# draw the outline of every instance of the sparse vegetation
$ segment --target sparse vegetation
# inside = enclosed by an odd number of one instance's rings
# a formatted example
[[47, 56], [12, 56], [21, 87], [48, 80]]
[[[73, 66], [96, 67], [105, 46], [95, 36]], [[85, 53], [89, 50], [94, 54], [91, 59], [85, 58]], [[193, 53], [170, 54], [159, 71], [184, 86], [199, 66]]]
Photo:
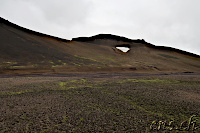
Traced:
[[115, 62], [115, 60], [113, 58], [109, 57], [99, 56], [95, 56], [100, 58], [102, 59], [111, 60], [109, 61]]
[[161, 56], [168, 58], [175, 59], [179, 59], [176, 57], [164, 54], [158, 54]]
[[[199, 116], [200, 105], [199, 102], [200, 94], [198, 90], [200, 89], [200, 79], [198, 75], [174, 76], [148, 76], [132, 77], [121, 74], [116, 76], [112, 75], [97, 74], [85, 75], [84, 74], [75, 76], [69, 75], [67, 77], [57, 76], [26, 76], [1, 78], [0, 83], [0, 94], [1, 106], [0, 110], [1, 114], [0, 121], [0, 132], [151, 132], [150, 127], [159, 128], [159, 121], [167, 123], [173, 121], [175, 125], [179, 125], [193, 115]], [[194, 129], [198, 132], [200, 128]], [[154, 125], [151, 124], [155, 121]]]
[[[18, 26], [0, 18], [0, 102], [0, 132], [23, 132], [40, 132], [42, 133], [57, 132], [134, 132], [138, 133], [163, 131], [169, 133], [168, 129], [178, 133], [185, 125], [193, 124], [192, 128], [188, 128], [189, 132], [200, 132], [199, 118], [200, 110], [200, 73], [200, 56], [176, 49], [154, 45], [146, 42], [142, 39], [134, 40], [118, 36], [107, 34], [103, 34], [91, 37], [76, 38], [71, 41], [35, 32]], [[115, 48], [124, 46], [132, 49], [126, 53], [120, 52]], [[170, 127], [173, 125], [180, 125], [180, 127]], [[155, 74], [149, 75], [151, 73]]]

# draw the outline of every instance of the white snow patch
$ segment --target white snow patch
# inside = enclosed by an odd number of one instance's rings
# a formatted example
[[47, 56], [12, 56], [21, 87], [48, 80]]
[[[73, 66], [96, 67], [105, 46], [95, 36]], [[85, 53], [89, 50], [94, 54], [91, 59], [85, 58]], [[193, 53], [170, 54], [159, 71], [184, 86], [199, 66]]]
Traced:
[[121, 51], [126, 53], [127, 52], [131, 49], [127, 47], [116, 47], [117, 49], [121, 50]]

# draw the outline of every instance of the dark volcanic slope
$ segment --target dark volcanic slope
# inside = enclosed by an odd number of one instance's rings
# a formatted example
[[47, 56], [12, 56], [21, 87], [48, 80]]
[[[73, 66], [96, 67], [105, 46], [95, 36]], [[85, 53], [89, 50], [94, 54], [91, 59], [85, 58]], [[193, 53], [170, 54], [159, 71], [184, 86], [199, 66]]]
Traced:
[[83, 59], [77, 56], [69, 54], [62, 49], [66, 49], [66, 42], [70, 41], [66, 40], [36, 32], [20, 27], [7, 21], [3, 19], [0, 19], [0, 54], [1, 52], [0, 59], [0, 65], [1, 69], [9, 70], [12, 69], [17, 69], [22, 68], [26, 66], [33, 68], [51, 68], [58, 65], [66, 65], [66, 64], [74, 66], [74, 64], [78, 63], [82, 63], [86, 65], [90, 63], [97, 63], [95, 62], [87, 59], [83, 60]]
[[[172, 48], [166, 47], [156, 46], [146, 42], [143, 40], [134, 40], [123, 37], [107, 34], [102, 34], [90, 37], [73, 38], [71, 41], [51, 36], [37, 32], [15, 25], [4, 19], [0, 18], [0, 73], [37, 73], [56, 72], [54, 73], [67, 72], [143, 72], [147, 73], [180, 72], [200, 72], [200, 56], [187, 52]], [[130, 48], [129, 52], [125, 53], [115, 48], [117, 46], [124, 46]]]
[[[129, 39], [125, 37], [118, 36], [110, 34], [98, 34], [100, 35], [96, 35], [91, 37], [83, 37], [73, 38], [72, 41], [88, 42], [90, 42], [94, 41], [98, 39], [109, 39], [113, 40], [126, 42], [133, 43], [138, 43], [147, 44], [145, 45], [151, 48], [162, 50], [168, 50], [180, 53], [187, 55], [188, 55], [200, 58], [200, 56], [189, 52], [173, 48], [169, 47], [161, 46], [156, 46], [147, 42], [143, 39], [139, 39], [135, 40]], [[129, 47], [131, 46], [126, 46]]]

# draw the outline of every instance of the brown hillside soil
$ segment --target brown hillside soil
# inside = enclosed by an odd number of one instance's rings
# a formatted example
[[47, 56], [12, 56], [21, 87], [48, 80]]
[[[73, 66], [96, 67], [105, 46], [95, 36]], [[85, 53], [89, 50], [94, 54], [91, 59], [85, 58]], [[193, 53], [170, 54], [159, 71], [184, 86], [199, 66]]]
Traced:
[[[155, 75], [122, 73], [110, 74], [64, 74], [32, 75], [18, 75], [14, 76], [8, 75], [1, 75], [0, 80], [0, 132], [84, 132], [157, 132], [159, 125], [159, 121], [165, 122], [167, 127], [172, 120], [174, 125], [178, 129], [172, 128], [172, 132], [185, 132], [185, 130], [179, 128], [182, 122], [186, 121], [186, 125], [188, 125], [189, 119], [193, 114], [197, 116], [193, 118], [199, 118], [200, 110], [200, 76], [197, 74], [191, 74]], [[194, 131], [200, 132], [200, 121], [197, 120]], [[158, 131], [171, 132], [170, 129], [164, 129], [161, 127]], [[158, 122], [157, 124], [153, 124], [153, 129], [149, 130], [153, 121]], [[192, 131], [192, 125], [188, 130]]]
[[[92, 37], [84, 38], [72, 39], [72, 41], [46, 35], [23, 28], [13, 24], [0, 18], [0, 74], [23, 74], [46, 73], [77, 73], [112, 72], [116, 72], [121, 73], [125, 72], [138, 73], [169, 73], [200, 72], [200, 56], [176, 49], [153, 45], [142, 40], [133, 40], [113, 35], [105, 34], [97, 35]], [[115, 48], [123, 46], [130, 48], [127, 54]]]

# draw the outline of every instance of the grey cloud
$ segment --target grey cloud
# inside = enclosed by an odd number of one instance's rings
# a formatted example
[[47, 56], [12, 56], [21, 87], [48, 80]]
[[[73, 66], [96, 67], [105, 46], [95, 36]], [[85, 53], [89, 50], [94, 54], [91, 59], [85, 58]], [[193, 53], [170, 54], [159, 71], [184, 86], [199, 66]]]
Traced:
[[80, 36], [89, 36], [101, 33], [109, 33], [128, 37], [134, 39], [144, 39], [147, 41], [156, 45], [163, 45], [173, 47], [200, 54], [200, 46], [199, 48], [200, 40], [199, 38], [200, 34], [199, 26], [200, 20], [200, 7], [199, 9], [200, 1], [198, 0], [174, 0], [172, 1], [166, 0], [115, 0], [61, 0], [57, 1], [53, 0], [0, 0], [0, 16], [4, 17], [22, 26], [45, 33], [69, 39]]
[[77, 35], [71, 33], [73, 33], [73, 28], [76, 28], [77, 26], [84, 25], [88, 15], [92, 6], [92, 3], [86, 0], [82, 1], [78, 0], [61, 0], [57, 1], [43, 0], [15, 0], [17, 1], [12, 0], [8, 0], [0, 3], [4, 3], [2, 8], [0, 4], [0, 12], [1, 10], [0, 16], [4, 17], [8, 19], [13, 22], [25, 27], [30, 28], [33, 30], [37, 30], [37, 31], [49, 34], [66, 38], [70, 38]]
[[41, 10], [43, 10], [45, 16], [43, 17], [49, 21], [55, 21], [62, 24], [66, 23], [69, 25], [73, 25], [77, 23], [78, 23], [82, 24], [85, 20], [87, 17], [89, 10], [91, 6], [91, 3], [87, 1], [73, 0], [62, 0], [56, 1], [42, 0], [44, 1], [38, 0], [36, 0], [32, 2], [35, 3], [37, 3], [38, 7], [40, 7]]

